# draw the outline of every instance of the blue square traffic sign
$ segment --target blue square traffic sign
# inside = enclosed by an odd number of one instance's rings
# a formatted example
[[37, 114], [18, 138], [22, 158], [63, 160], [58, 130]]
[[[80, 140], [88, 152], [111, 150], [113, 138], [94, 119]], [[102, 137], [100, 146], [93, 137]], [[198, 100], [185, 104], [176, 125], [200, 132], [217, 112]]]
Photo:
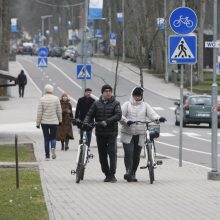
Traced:
[[169, 63], [172, 64], [187, 64], [196, 63], [197, 61], [197, 40], [196, 36], [188, 36], [182, 35], [184, 36], [177, 35], [179, 36], [174, 35], [170, 35], [169, 38]]
[[38, 60], [38, 67], [47, 67], [48, 65], [48, 58], [46, 57], [39, 57]]
[[85, 64], [87, 65], [82, 64], [78, 64], [77, 67], [77, 79], [85, 80], [90, 79], [91, 79], [91, 64]]

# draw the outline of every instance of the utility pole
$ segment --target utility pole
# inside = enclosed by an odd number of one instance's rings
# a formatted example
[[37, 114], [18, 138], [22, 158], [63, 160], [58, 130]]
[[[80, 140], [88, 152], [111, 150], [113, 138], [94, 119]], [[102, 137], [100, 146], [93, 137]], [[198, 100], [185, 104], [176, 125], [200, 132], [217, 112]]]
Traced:
[[[212, 164], [212, 168], [210, 172], [208, 172], [208, 179], [213, 180], [220, 180], [220, 174], [218, 171], [218, 147], [217, 142], [218, 144], [218, 137], [217, 139], [218, 133], [218, 109], [217, 111], [218, 105], [218, 86], [216, 82], [216, 69], [217, 59], [217, 51], [215, 47], [213, 49], [213, 75], [212, 94], [212, 156], [211, 160]], [[217, 40], [217, 0], [213, 0], [213, 42], [216, 42]]]

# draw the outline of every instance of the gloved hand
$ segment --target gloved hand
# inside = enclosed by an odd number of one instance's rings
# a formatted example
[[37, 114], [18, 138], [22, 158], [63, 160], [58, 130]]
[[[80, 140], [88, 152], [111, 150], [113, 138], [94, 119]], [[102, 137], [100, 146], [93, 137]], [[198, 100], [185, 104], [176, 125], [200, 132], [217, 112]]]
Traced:
[[62, 124], [62, 122], [59, 122], [59, 126], [63, 125]]
[[89, 129], [90, 127], [88, 123], [83, 123], [81, 129], [85, 131]]
[[160, 122], [164, 122], [167, 121], [165, 117], [160, 117], [159, 120]]
[[40, 125], [37, 125], [36, 128], [40, 129]]
[[127, 125], [130, 126], [132, 124], [134, 124], [134, 122], [130, 120], [128, 122], [127, 120]]
[[98, 124], [100, 124], [100, 126], [105, 127], [107, 126], [107, 122], [106, 121], [102, 121]]

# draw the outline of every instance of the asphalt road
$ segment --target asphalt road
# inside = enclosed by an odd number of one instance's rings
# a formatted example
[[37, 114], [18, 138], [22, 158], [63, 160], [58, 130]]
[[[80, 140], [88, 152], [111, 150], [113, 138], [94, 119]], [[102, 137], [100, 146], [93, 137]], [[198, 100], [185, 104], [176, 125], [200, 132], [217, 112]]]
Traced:
[[[37, 57], [31, 56], [21, 56], [17, 59], [28, 73], [38, 89], [41, 91], [45, 84], [50, 83], [55, 87], [55, 93], [59, 98], [64, 91], [70, 95], [73, 107], [75, 107], [78, 98], [82, 96], [82, 80], [77, 80], [76, 73], [76, 64], [67, 60], [63, 60], [59, 58], [50, 58], [49, 63], [50, 65], [42, 70], [37, 67]], [[144, 95], [144, 99], [162, 116], [166, 117], [168, 121], [164, 124], [161, 124], [161, 133], [160, 137], [156, 142], [157, 152], [166, 156], [175, 158], [179, 158], [179, 127], [175, 126], [174, 107], [173, 101], [146, 90]], [[210, 167], [211, 165], [211, 129], [207, 127], [207, 125], [201, 126], [192, 126], [183, 129], [183, 160], [198, 164], [203, 166]], [[103, 84], [107, 83], [113, 85], [115, 76], [112, 72], [105, 69], [102, 65], [92, 64], [92, 79], [87, 81], [87, 87], [93, 88], [93, 93], [96, 97], [100, 97], [100, 90]], [[122, 103], [129, 99], [131, 91], [136, 85], [128, 80], [119, 76], [116, 95], [118, 100]], [[220, 133], [218, 136], [218, 146], [220, 142]]]

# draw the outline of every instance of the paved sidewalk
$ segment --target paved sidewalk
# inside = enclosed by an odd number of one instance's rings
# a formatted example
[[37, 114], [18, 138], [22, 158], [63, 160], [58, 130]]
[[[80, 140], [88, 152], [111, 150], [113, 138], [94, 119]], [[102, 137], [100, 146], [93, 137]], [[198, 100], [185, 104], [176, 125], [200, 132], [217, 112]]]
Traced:
[[[57, 160], [44, 161], [43, 137], [41, 130], [35, 128], [36, 107], [40, 98], [40, 94], [30, 82], [26, 91], [27, 96], [22, 99], [17, 96], [17, 87], [11, 89], [12, 98], [8, 101], [0, 102], [0, 139], [1, 143], [13, 143], [14, 139], [14, 134], [18, 133], [18, 143], [34, 143], [34, 147], [35, 153], [39, 166], [44, 193], [49, 213], [50, 220], [61, 220], [98, 219], [102, 220], [115, 219], [143, 219], [168, 220], [172, 219], [177, 220], [220, 220], [220, 181], [207, 181], [207, 175], [208, 169], [183, 162], [183, 168], [178, 168], [178, 161], [167, 158], [163, 159], [164, 164], [155, 170], [155, 176], [156, 180], [153, 185], [150, 184], [147, 170], [138, 170], [137, 175], [138, 183], [128, 183], [123, 180], [124, 171], [123, 156], [122, 148], [118, 148], [117, 183], [104, 183], [98, 159], [97, 149], [95, 145], [95, 137], [92, 141], [92, 152], [95, 157], [91, 160], [86, 169], [85, 178], [80, 184], [75, 184], [75, 176], [70, 175], [70, 171], [75, 168], [75, 161], [77, 150], [78, 134], [75, 127], [74, 132], [75, 140], [70, 142], [70, 150], [66, 152], [60, 150], [60, 143], [57, 143]], [[162, 83], [156, 78], [151, 80], [162, 89]], [[166, 83], [167, 89], [170, 93], [174, 93], [173, 87]], [[16, 63], [11, 63], [10, 66], [14, 71], [19, 68]], [[127, 69], [126, 72], [131, 80], [136, 79]], [[98, 61], [107, 67], [107, 64], [101, 59]], [[142, 159], [140, 165], [144, 165]], [[149, 83], [150, 78], [146, 79]]]

